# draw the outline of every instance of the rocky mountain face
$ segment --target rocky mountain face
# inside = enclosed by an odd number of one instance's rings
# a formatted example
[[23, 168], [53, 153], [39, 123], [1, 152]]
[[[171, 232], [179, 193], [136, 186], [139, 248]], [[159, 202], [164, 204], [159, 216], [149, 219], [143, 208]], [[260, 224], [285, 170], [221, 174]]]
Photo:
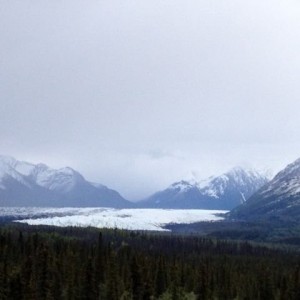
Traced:
[[244, 204], [236, 208], [230, 213], [230, 217], [234, 219], [255, 220], [259, 219], [264, 220], [270, 219], [277, 220], [296, 220], [300, 221], [300, 158], [294, 162], [290, 164], [276, 175], [272, 180], [265, 185], [258, 191]]
[[174, 183], [166, 189], [156, 193], [138, 204], [144, 207], [155, 208], [177, 208], [186, 209], [190, 208], [197, 209], [220, 209], [229, 210], [243, 203], [262, 186], [268, 182], [268, 177], [254, 170], [247, 170], [239, 167], [233, 169], [226, 173], [220, 176], [212, 177], [206, 180], [198, 182], [194, 181], [182, 181]]
[[133, 207], [132, 203], [126, 200], [117, 192], [108, 188], [104, 185], [92, 183], [88, 181], [79, 173], [71, 168], [53, 169], [43, 164], [34, 164], [19, 161], [11, 157], [4, 156], [0, 156], [0, 206], [47, 206], [52, 207], [63, 206], [82, 207], [95, 206], [118, 207]]

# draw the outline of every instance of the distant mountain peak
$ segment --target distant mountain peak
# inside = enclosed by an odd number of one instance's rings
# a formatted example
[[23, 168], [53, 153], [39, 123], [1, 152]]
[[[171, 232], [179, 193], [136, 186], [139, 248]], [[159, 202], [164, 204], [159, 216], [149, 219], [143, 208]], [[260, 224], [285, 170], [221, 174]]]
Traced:
[[243, 202], [268, 181], [266, 177], [262, 175], [254, 169], [244, 169], [241, 167], [236, 167], [219, 176], [212, 176], [205, 180], [197, 181], [193, 180], [182, 180], [174, 183], [164, 190], [156, 193], [142, 202], [143, 206], [162, 208], [187, 208], [220, 209], [229, 209]]
[[58, 172], [71, 175], [78, 174], [78, 172], [72, 168], [68, 166], [65, 167], [57, 169]]
[[228, 172], [224, 173], [224, 175], [239, 176], [248, 176], [252, 177], [261, 176], [265, 176], [263, 173], [253, 168], [249, 167], [235, 166], [235, 167], [229, 170]]
[[0, 158], [0, 206], [69, 206], [94, 206], [129, 207], [133, 206], [130, 202], [126, 200], [117, 192], [108, 188], [101, 184], [92, 184], [86, 180], [80, 173], [70, 167], [65, 167], [58, 169], [54, 169], [42, 163], [34, 164], [17, 160], [13, 157], [1, 155]]
[[181, 181], [176, 182], [169, 186], [171, 187], [168, 188], [178, 190], [179, 192], [183, 192], [189, 189], [194, 187], [194, 186], [193, 182], [190, 182], [185, 180], [181, 180]]

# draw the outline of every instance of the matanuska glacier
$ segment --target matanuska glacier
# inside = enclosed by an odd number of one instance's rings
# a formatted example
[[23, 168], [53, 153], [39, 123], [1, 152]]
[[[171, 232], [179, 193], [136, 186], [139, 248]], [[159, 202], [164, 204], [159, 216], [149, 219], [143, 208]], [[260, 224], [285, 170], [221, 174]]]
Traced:
[[107, 228], [115, 228], [131, 230], [168, 231], [163, 226], [170, 224], [188, 224], [205, 221], [220, 221], [224, 219], [223, 215], [228, 211], [220, 210], [180, 210], [158, 209], [124, 209], [102, 208], [3, 208], [0, 214], [0, 217], [14, 217], [15, 221], [29, 224], [30, 225], [50, 225], [63, 227], [68, 226]]

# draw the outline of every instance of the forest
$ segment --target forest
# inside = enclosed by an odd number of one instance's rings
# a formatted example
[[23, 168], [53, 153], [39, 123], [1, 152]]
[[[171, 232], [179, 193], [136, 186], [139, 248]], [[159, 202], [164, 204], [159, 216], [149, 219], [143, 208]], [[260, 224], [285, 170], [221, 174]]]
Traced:
[[297, 250], [285, 247], [255, 244], [243, 241], [228, 241], [191, 235], [169, 234], [160, 234], [91, 228], [57, 227], [16, 225], [0, 225], [0, 300], [9, 299], [51, 300], [92, 299], [122, 300], [159, 299], [223, 299], [239, 299], [273, 300], [300, 299], [300, 257]]

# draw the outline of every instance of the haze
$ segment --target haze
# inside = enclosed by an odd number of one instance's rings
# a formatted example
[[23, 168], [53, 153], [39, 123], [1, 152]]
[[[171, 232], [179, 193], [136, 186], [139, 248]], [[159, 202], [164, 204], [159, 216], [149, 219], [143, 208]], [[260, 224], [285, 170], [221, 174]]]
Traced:
[[0, 7], [0, 111], [1, 124], [0, 137], [0, 153], [12, 155], [21, 160], [46, 163], [53, 167], [69, 165], [83, 173], [87, 179], [103, 183], [117, 190], [125, 197], [132, 200], [143, 198], [177, 180], [194, 177], [201, 178], [224, 171], [239, 164], [277, 170], [300, 156], [300, 128], [299, 123], [300, 101], [300, 2], [295, 0], [255, 0], [241, 1], [229, 0], [181, 1], [177, 0], [125, 1], [104, 1], [2, 0]]

